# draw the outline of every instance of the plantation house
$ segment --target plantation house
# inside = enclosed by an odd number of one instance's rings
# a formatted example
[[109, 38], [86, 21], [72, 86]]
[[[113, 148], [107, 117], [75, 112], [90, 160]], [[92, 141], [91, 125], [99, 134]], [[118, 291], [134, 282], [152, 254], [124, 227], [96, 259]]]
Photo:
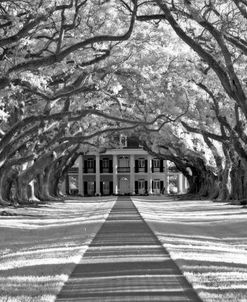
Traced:
[[121, 143], [119, 148], [112, 149], [108, 149], [103, 153], [91, 153], [84, 155], [80, 155], [74, 165], [70, 170], [63, 185], [63, 191], [72, 194], [79, 194], [83, 196], [106, 195], [134, 195], [155, 194], [178, 193], [185, 193], [188, 187], [187, 181], [183, 174], [178, 172], [168, 161], [154, 158], [150, 155], [132, 139], [121, 135]]

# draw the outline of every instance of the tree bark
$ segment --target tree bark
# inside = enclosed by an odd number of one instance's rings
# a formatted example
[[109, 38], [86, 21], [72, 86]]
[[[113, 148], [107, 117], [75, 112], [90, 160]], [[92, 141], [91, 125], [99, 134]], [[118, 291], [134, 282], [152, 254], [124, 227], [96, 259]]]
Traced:
[[0, 206], [7, 206], [11, 205], [10, 201], [7, 199], [7, 195], [8, 195], [6, 186], [4, 185], [6, 180], [7, 173], [8, 173], [7, 169], [3, 168], [0, 168]]
[[[49, 166], [51, 164], [54, 159], [54, 155], [51, 151], [51, 153], [46, 154], [40, 158], [35, 162], [34, 162], [32, 166], [28, 168], [24, 171], [18, 176], [18, 201], [21, 203], [26, 203], [29, 201], [28, 190], [29, 183], [33, 180], [39, 175], [43, 175], [45, 167]], [[42, 196], [44, 192], [40, 190], [40, 194], [38, 194], [38, 198], [42, 200], [47, 196]], [[43, 187], [41, 183], [38, 184], [42, 186], [40, 186], [39, 189]], [[40, 181], [44, 183], [44, 180]]]
[[246, 171], [247, 167], [246, 166], [240, 158], [233, 163], [233, 166], [230, 173], [231, 179], [231, 188], [232, 186], [231, 195], [231, 199], [236, 200], [243, 204], [246, 204], [247, 198], [247, 187], [246, 189], [247, 183], [247, 175]]

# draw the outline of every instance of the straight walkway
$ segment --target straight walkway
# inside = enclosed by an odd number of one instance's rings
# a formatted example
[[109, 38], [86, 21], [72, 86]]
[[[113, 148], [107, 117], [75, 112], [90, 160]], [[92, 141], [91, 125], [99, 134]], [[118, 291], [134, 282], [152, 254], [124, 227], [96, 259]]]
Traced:
[[169, 255], [140, 215], [133, 203], [129, 197], [119, 197], [105, 222], [97, 234], [80, 262], [75, 269], [57, 297], [57, 302], [73, 302], [77, 301], [98, 302], [110, 302], [114, 301], [123, 302], [145, 301], [182, 302], [188, 301], [193, 302], [197, 302], [201, 301]]

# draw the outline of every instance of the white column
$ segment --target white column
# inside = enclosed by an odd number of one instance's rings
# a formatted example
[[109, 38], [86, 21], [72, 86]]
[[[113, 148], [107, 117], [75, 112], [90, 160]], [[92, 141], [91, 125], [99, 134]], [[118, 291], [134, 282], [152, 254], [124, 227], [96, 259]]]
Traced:
[[183, 188], [183, 175], [184, 174], [180, 173], [178, 175], [178, 193], [184, 193]]
[[167, 193], [169, 194], [170, 193], [169, 186], [169, 172], [167, 168], [167, 178], [166, 176], [167, 182]]
[[182, 193], [185, 193], [186, 192], [185, 185], [185, 177], [182, 173]]
[[165, 176], [164, 174], [164, 181], [165, 193], [168, 193], [168, 186], [169, 182], [168, 173], [167, 161], [165, 159], [163, 162], [164, 172]]
[[98, 153], [96, 156], [96, 195], [100, 195], [100, 157]]
[[152, 194], [152, 156], [150, 155], [148, 155], [148, 160], [147, 158], [148, 162], [148, 193], [151, 194]]
[[135, 195], [135, 159], [134, 154], [131, 154], [130, 157], [130, 193], [134, 195]]
[[186, 193], [188, 189], [188, 187], [189, 187], [187, 178], [183, 175], [183, 189], [184, 191], [182, 192]]
[[117, 176], [117, 172], [118, 164], [117, 155], [113, 155], [113, 194], [118, 194], [118, 187]]
[[79, 161], [78, 177], [78, 184], [79, 194], [83, 196], [84, 196], [83, 175], [83, 157], [81, 154], [78, 159]]
[[188, 181], [186, 177], [184, 177], [184, 183], [186, 192], [187, 191], [189, 187], [189, 185]]
[[66, 194], [66, 190], [65, 179], [63, 182], [62, 180], [61, 189], [62, 194], [66, 195], [64, 194]]

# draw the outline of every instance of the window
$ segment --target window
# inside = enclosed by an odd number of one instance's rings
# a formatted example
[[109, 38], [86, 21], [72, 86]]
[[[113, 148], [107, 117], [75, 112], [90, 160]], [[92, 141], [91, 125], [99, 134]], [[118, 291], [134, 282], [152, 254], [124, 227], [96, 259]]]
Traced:
[[153, 167], [156, 168], [160, 168], [160, 160], [158, 159], [153, 159]]
[[127, 156], [123, 156], [119, 157], [119, 167], [129, 167], [129, 157]]
[[141, 168], [145, 168], [145, 159], [142, 159], [142, 158], [138, 160], [138, 167]]
[[102, 165], [103, 168], [109, 168], [109, 162], [108, 158], [103, 158]]
[[90, 158], [90, 159], [87, 160], [87, 168], [89, 169], [93, 169], [94, 167], [94, 160]]
[[138, 181], [138, 189], [145, 189], [145, 180], [142, 180], [142, 179]]
[[157, 179], [153, 181], [153, 189], [160, 189], [160, 180], [157, 180]]
[[127, 136], [122, 134], [120, 136], [120, 146], [123, 147], [127, 147]]

